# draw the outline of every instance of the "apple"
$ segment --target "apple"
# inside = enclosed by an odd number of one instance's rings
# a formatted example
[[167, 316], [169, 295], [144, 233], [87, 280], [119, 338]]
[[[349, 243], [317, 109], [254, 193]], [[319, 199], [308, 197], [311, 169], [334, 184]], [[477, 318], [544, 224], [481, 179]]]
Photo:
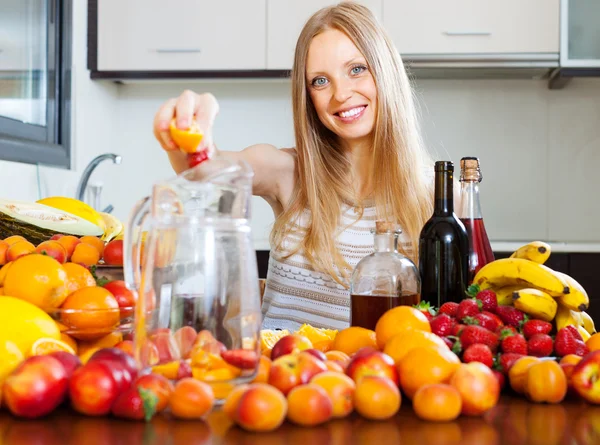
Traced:
[[67, 393], [68, 383], [67, 371], [59, 360], [49, 355], [32, 356], [24, 361], [5, 379], [2, 390], [4, 403], [14, 415], [27, 418], [35, 418], [47, 415], [62, 403]]
[[134, 358], [119, 348], [112, 347], [110, 348], [104, 348], [97, 351], [91, 356], [88, 362], [100, 361], [109, 364], [114, 371], [115, 380], [116, 380], [122, 390], [127, 389], [131, 382], [136, 379], [138, 372], [137, 365]]
[[80, 358], [78, 356], [65, 351], [56, 351], [49, 354], [48, 355], [55, 358], [62, 364], [65, 369], [68, 379], [70, 379], [73, 373], [76, 369], [82, 365]]
[[312, 344], [308, 338], [302, 335], [298, 334], [290, 334], [285, 336], [278, 340], [273, 347], [271, 351], [271, 359], [274, 360], [284, 355], [296, 353], [305, 350], [313, 348]]
[[363, 377], [368, 375], [375, 376], [380, 376], [389, 378], [394, 384], [399, 385], [399, 378], [398, 371], [393, 359], [388, 355], [373, 348], [362, 348], [352, 356], [346, 368], [346, 374], [357, 383]]
[[587, 401], [594, 404], [600, 404], [600, 350], [585, 355], [575, 366], [571, 374], [571, 383], [576, 392]]
[[75, 371], [72, 376], [69, 383], [69, 394], [73, 408], [80, 413], [92, 416], [99, 416], [109, 414], [112, 405], [121, 391], [119, 385], [113, 376], [113, 367], [110, 362], [98, 361], [94, 362], [89, 362]]
[[472, 362], [465, 364], [461, 364], [450, 379], [450, 384], [458, 390], [462, 399], [462, 409], [461, 413], [465, 415], [482, 415], [496, 405], [498, 401], [500, 393], [500, 386], [498, 380], [491, 370], [485, 365], [479, 362]]
[[286, 354], [274, 360], [271, 365], [268, 379], [268, 383], [278, 389], [286, 396], [295, 386], [308, 383], [315, 375], [327, 371], [326, 364], [309, 353], [303, 352], [296, 354]]

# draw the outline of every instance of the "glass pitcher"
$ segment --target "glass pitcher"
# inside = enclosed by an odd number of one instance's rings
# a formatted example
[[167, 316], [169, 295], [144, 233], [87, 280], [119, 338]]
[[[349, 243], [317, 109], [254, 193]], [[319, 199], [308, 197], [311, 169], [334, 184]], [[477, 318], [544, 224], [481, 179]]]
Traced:
[[142, 372], [151, 370], [173, 380], [192, 376], [211, 385], [217, 402], [222, 402], [234, 385], [252, 380], [257, 371], [259, 362], [261, 317], [258, 273], [250, 226], [250, 207], [253, 172], [247, 164], [218, 156], [209, 162], [203, 163], [168, 181], [154, 184], [151, 195], [139, 201], [132, 211], [125, 233], [124, 248], [124, 274], [128, 286], [138, 294], [135, 316], [134, 344], [135, 357]]

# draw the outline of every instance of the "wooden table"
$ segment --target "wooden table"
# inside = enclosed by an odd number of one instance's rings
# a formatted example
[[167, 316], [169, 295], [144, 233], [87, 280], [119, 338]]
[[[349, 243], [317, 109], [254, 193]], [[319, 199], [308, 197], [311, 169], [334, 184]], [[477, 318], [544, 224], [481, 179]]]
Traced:
[[440, 445], [498, 445], [502, 444], [521, 445], [585, 445], [600, 444], [600, 407], [588, 405], [578, 400], [568, 400], [558, 405], [531, 404], [521, 398], [504, 396], [497, 407], [482, 417], [471, 418], [463, 417], [452, 423], [431, 423], [418, 420], [414, 415], [409, 403], [404, 402], [400, 413], [391, 420], [378, 422], [369, 421], [356, 415], [312, 428], [304, 428], [286, 423], [275, 432], [258, 434], [248, 433], [232, 425], [220, 410], [213, 412], [206, 421], [178, 421], [159, 414], [149, 423], [120, 420], [108, 417], [96, 418], [81, 416], [65, 408], [42, 420], [18, 420], [5, 411], [0, 412], [0, 445], [126, 445], [133, 444], [156, 445], [244, 444], [263, 445], [385, 445], [389, 444]]

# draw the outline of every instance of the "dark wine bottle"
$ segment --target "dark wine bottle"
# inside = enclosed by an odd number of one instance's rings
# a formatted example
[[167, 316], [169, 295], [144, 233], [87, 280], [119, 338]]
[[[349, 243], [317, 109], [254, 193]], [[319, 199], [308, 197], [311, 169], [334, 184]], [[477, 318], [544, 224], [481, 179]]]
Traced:
[[466, 288], [468, 284], [469, 260], [469, 241], [466, 228], [454, 212], [453, 185], [453, 179], [454, 167], [452, 162], [446, 161], [436, 161], [435, 166], [435, 198], [433, 215], [425, 224], [421, 230], [419, 244], [419, 270], [421, 278], [421, 300], [428, 302], [433, 306], [440, 307], [443, 303], [451, 301], [460, 302], [466, 295]]

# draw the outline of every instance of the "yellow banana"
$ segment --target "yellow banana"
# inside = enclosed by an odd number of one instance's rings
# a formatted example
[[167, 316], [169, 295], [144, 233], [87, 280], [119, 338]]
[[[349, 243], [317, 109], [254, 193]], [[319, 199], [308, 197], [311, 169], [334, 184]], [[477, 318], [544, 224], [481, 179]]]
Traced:
[[568, 284], [570, 290], [569, 294], [564, 294], [557, 297], [562, 304], [573, 311], [578, 311], [578, 312], [587, 310], [589, 306], [589, 298], [584, 288], [574, 279], [570, 276], [560, 272], [556, 271], [554, 272]]
[[577, 326], [577, 329], [581, 336], [584, 342], [586, 342], [591, 336], [591, 334], [582, 326]]
[[553, 320], [557, 311], [557, 303], [550, 295], [545, 292], [532, 288], [525, 288], [513, 293], [513, 303], [514, 307], [521, 311], [534, 317], [548, 322]]
[[579, 314], [583, 324], [583, 326], [588, 333], [592, 335], [592, 334], [596, 333], [595, 324], [592, 318], [587, 312], [583, 311], [579, 313]]
[[550, 256], [551, 252], [551, 248], [549, 244], [539, 241], [534, 241], [520, 247], [509, 257], [512, 258], [517, 258], [526, 259], [540, 264], [544, 264]]
[[494, 290], [497, 298], [498, 304], [499, 305], [509, 306], [513, 305], [513, 301], [512, 297], [514, 292], [519, 291], [525, 287], [522, 285], [508, 285], [510, 286], [505, 286]]
[[579, 326], [580, 322], [576, 312], [569, 309], [563, 305], [559, 302], [558, 302], [555, 320], [557, 331], [565, 327], [570, 325]]
[[509, 285], [521, 285], [528, 288], [534, 288], [546, 292], [551, 296], [556, 297], [569, 293], [570, 289], [566, 281], [551, 269], [541, 264], [529, 260], [518, 258], [504, 258], [490, 262], [480, 269], [474, 278], [473, 283], [479, 285], [480, 289], [497, 288]]

